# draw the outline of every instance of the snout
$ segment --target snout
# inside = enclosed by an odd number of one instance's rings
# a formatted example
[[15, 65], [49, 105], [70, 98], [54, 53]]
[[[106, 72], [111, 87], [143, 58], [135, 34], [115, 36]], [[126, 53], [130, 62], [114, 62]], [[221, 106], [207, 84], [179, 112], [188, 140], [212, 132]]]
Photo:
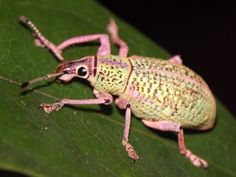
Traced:
[[75, 78], [75, 75], [73, 74], [64, 74], [58, 78], [60, 81], [64, 82], [68, 82], [72, 80], [74, 76]]
[[57, 73], [61, 73], [65, 72], [65, 69], [68, 68], [68, 63], [66, 62], [61, 62], [58, 66], [56, 71]]

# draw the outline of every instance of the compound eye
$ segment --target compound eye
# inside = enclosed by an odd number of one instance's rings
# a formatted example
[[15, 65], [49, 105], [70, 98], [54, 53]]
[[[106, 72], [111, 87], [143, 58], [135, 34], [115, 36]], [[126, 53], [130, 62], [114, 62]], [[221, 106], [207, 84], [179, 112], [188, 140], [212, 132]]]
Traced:
[[77, 70], [77, 74], [79, 77], [86, 78], [88, 74], [88, 70], [86, 66], [79, 66]]

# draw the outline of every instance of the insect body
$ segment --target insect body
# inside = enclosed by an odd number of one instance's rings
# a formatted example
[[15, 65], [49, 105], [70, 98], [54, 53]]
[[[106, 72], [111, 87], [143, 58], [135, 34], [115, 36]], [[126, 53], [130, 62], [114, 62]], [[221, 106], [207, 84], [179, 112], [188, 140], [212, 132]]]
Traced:
[[201, 77], [185, 66], [178, 64], [173, 64], [168, 61], [145, 57], [133, 56], [125, 58], [114, 56], [104, 56], [98, 59], [100, 63], [97, 69], [97, 73], [93, 80], [90, 81], [94, 88], [100, 91], [105, 91], [114, 95], [119, 95], [121, 98], [129, 100], [132, 112], [138, 117], [153, 121], [168, 120], [180, 123], [182, 127], [196, 129], [208, 129], [212, 127], [215, 119], [215, 101], [207, 85]]
[[[35, 82], [55, 77], [64, 82], [69, 82], [72, 78], [76, 77], [88, 80], [94, 88], [95, 99], [78, 100], [68, 99], [64, 99], [59, 102], [51, 104], [41, 104], [41, 107], [48, 113], [59, 110], [65, 105], [98, 104], [110, 104], [114, 101], [112, 95], [117, 95], [118, 97], [115, 101], [116, 105], [121, 109], [125, 109], [125, 125], [122, 143], [131, 159], [137, 160], [138, 156], [128, 138], [131, 119], [131, 112], [139, 118], [141, 118], [143, 123], [149, 127], [163, 131], [171, 131], [177, 133], [180, 153], [189, 158], [194, 165], [200, 167], [207, 167], [208, 163], [203, 159], [194, 154], [185, 147], [183, 128], [200, 130], [204, 130], [212, 128], [215, 122], [216, 106], [215, 100], [209, 88], [203, 79], [190, 69], [183, 65], [179, 56], [175, 56], [167, 61], [159, 59], [137, 56], [127, 57], [128, 51], [128, 47], [124, 41], [118, 36], [118, 28], [112, 19], [108, 26], [108, 31], [110, 32], [112, 41], [120, 47], [119, 56], [110, 55], [110, 47], [108, 35], [100, 34], [88, 35], [75, 37], [68, 39], [56, 46], [45, 38], [38, 30], [33, 23], [25, 17], [21, 17], [20, 20], [32, 29], [36, 38], [36, 44], [48, 48], [53, 52], [60, 62], [56, 72], [52, 74], [32, 80], [23, 84], [24, 87]], [[63, 49], [72, 45], [91, 41], [100, 40], [101, 44], [95, 56], [88, 56], [77, 60], [65, 61], [62, 55]]]

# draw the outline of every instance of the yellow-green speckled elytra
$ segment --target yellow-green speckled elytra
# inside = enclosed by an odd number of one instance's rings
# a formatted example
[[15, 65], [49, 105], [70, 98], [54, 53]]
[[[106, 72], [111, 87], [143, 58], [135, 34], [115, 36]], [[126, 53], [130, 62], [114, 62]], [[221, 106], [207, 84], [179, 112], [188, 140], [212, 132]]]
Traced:
[[[128, 139], [131, 119], [131, 112], [137, 117], [141, 119], [146, 126], [163, 131], [171, 131], [177, 133], [179, 148], [180, 153], [189, 159], [196, 167], [208, 167], [208, 162], [194, 154], [185, 147], [183, 128], [199, 130], [206, 130], [212, 128], [215, 122], [216, 106], [215, 100], [208, 86], [202, 78], [186, 66], [182, 65], [182, 61], [179, 56], [175, 56], [168, 60], [163, 60], [154, 58], [138, 56], [133, 56], [127, 57], [128, 51], [128, 45], [119, 37], [117, 25], [111, 19], [108, 28], [112, 42], [119, 46], [119, 56], [110, 55], [110, 47], [108, 34], [98, 34], [79, 36], [68, 39], [57, 45], [53, 44], [42, 35], [33, 23], [23, 16], [19, 20], [30, 28], [36, 37], [35, 41], [36, 45], [50, 49], [60, 62], [56, 72], [27, 82], [22, 85], [24, 87], [38, 81], [56, 77], [61, 81], [68, 82], [74, 77], [87, 79], [94, 88], [94, 93], [96, 98], [83, 100], [63, 99], [59, 102], [51, 104], [40, 104], [45, 112], [49, 113], [53, 111], [57, 111], [65, 105], [98, 104], [110, 104], [114, 101], [112, 95], [117, 95], [115, 102], [120, 109], [125, 109], [125, 126], [122, 140], [122, 144], [131, 158], [137, 160], [138, 156]], [[87, 56], [83, 58], [75, 60], [65, 61], [62, 55], [63, 49], [75, 44], [89, 42], [95, 40], [99, 40], [101, 44], [95, 56]]]

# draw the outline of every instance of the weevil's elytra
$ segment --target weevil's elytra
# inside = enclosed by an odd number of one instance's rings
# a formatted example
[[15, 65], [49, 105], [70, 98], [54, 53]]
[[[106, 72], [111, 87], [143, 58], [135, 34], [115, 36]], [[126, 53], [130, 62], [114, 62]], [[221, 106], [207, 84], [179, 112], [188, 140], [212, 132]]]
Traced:
[[[177, 133], [179, 149], [180, 153], [190, 160], [192, 164], [198, 167], [208, 167], [208, 162], [192, 153], [185, 145], [183, 128], [199, 130], [206, 130], [212, 128], [215, 122], [216, 104], [213, 95], [205, 81], [197, 74], [186, 66], [182, 65], [182, 61], [179, 56], [175, 56], [168, 60], [169, 61], [154, 58], [139, 56], [127, 56], [128, 52], [128, 45], [119, 37], [117, 25], [112, 19], [107, 28], [113, 43], [119, 46], [119, 56], [110, 55], [110, 47], [108, 34], [98, 34], [79, 36], [73, 37], [64, 41], [57, 46], [44, 37], [30, 20], [23, 16], [19, 20], [29, 27], [33, 32], [35, 37], [35, 41], [38, 46], [45, 47], [51, 50], [54, 55], [56, 56], [60, 63], [55, 73], [48, 74], [25, 83], [21, 86], [25, 87], [35, 82], [57, 77], [61, 81], [68, 82], [75, 77], [88, 80], [94, 88], [94, 94], [96, 98], [83, 100], [63, 99], [59, 102], [51, 104], [41, 103], [42, 109], [48, 113], [59, 110], [65, 105], [98, 104], [110, 104], [114, 101], [112, 95], [116, 95], [119, 97], [115, 100], [115, 104], [121, 109], [125, 109], [125, 126], [122, 140], [122, 144], [125, 148], [130, 158], [137, 160], [138, 155], [129, 141], [129, 132], [131, 121], [131, 112], [137, 117], [141, 119], [146, 126], [163, 131], [171, 131]], [[99, 40], [101, 44], [95, 56], [87, 56], [80, 59], [65, 61], [62, 55], [63, 50], [71, 45], [89, 42], [95, 40]]]

